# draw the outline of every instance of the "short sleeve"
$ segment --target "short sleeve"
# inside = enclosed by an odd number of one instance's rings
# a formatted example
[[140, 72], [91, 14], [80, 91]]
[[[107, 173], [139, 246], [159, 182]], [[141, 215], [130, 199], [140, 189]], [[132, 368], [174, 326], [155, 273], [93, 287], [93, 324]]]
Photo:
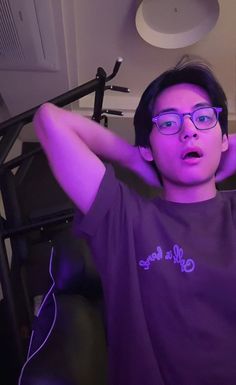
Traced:
[[114, 201], [117, 191], [119, 187], [119, 183], [115, 176], [114, 170], [111, 165], [107, 164], [105, 173], [100, 185], [97, 195], [88, 213], [85, 215], [78, 210], [75, 217], [73, 229], [75, 234], [79, 236], [86, 235], [84, 236], [92, 237], [96, 232], [103, 220], [103, 219], [109, 210], [111, 206]]

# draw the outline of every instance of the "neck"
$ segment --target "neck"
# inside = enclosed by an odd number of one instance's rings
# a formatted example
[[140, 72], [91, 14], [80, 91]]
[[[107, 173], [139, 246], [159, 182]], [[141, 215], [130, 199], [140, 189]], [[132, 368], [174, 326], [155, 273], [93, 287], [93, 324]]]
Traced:
[[163, 190], [163, 198], [166, 200], [179, 203], [191, 203], [204, 201], [215, 197], [217, 192], [215, 184], [215, 177], [212, 180], [205, 183], [194, 185], [195, 184], [189, 185], [184, 185], [186, 184], [180, 185], [173, 184], [167, 180], [163, 182], [164, 189]]

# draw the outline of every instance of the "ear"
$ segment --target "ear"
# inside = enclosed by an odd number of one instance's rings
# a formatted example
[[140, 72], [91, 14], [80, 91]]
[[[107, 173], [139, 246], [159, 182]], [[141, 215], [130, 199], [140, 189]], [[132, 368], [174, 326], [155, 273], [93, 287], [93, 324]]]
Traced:
[[226, 134], [224, 134], [222, 138], [222, 152], [224, 152], [228, 150], [229, 144], [228, 138]]
[[139, 151], [143, 159], [149, 162], [153, 161], [153, 155], [151, 150], [150, 147], [143, 147], [139, 146]]

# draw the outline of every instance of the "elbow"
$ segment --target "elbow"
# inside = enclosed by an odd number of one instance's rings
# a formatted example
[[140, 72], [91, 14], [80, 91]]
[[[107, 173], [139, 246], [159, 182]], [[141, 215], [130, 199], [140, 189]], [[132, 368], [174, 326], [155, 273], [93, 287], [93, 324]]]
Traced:
[[48, 120], [51, 113], [52, 107], [53, 109], [53, 104], [47, 102], [43, 104], [37, 109], [37, 110], [35, 114], [33, 119], [33, 123], [38, 123], [38, 122], [42, 123]]
[[33, 121], [33, 125], [37, 135], [40, 139], [41, 136], [46, 134], [49, 129], [50, 131], [50, 127], [52, 127], [52, 123], [53, 119], [52, 120], [54, 105], [50, 103], [44, 103], [39, 107], [34, 116]]

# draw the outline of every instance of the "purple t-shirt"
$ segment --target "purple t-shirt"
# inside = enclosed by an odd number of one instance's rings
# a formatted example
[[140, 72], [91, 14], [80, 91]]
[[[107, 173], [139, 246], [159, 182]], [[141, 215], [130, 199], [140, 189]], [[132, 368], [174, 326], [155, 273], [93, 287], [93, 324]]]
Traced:
[[94, 204], [86, 216], [78, 215], [75, 222], [77, 234], [86, 236], [89, 241], [98, 271], [102, 280], [106, 305], [109, 348], [109, 379], [111, 385], [236, 385], [236, 379], [236, 191], [218, 192], [215, 198], [202, 202], [186, 204], [169, 202], [158, 198], [151, 200], [144, 199], [117, 180], [111, 166], [108, 166]]

